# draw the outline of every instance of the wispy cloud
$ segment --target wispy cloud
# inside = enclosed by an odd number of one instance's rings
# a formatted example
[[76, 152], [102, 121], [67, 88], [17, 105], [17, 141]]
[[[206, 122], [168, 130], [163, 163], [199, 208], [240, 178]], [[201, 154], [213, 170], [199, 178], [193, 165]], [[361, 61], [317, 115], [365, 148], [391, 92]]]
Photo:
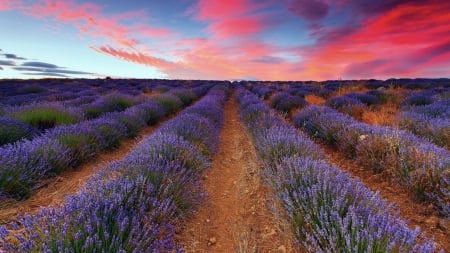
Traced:
[[0, 60], [0, 65], [7, 66], [14, 66], [16, 65], [14, 61], [8, 60]]
[[22, 60], [26, 60], [26, 58], [20, 57], [14, 54], [4, 54], [5, 57], [9, 59]]
[[58, 66], [53, 64], [42, 62], [26, 62], [21, 65], [23, 66], [34, 67], [41, 68], [54, 69], [58, 68]]
[[169, 28], [154, 27], [144, 23], [134, 22], [137, 20], [147, 20], [147, 14], [142, 11], [125, 12], [115, 15], [107, 15], [100, 6], [92, 3], [87, 3], [79, 4], [73, 1], [51, 0], [40, 0], [35, 4], [24, 7], [27, 13], [40, 18], [47, 18], [72, 25], [77, 28], [79, 32], [93, 37], [105, 39], [107, 43], [112, 43], [118, 46], [134, 48], [137, 45], [139, 36], [165, 37], [173, 33]]
[[54, 64], [38, 61], [28, 61], [22, 62], [27, 59], [23, 57], [18, 57], [17, 55], [9, 53], [4, 53], [3, 56], [8, 60], [0, 60], [0, 66], [2, 71], [6, 67], [13, 70], [18, 71], [22, 74], [27, 75], [47, 76], [60, 77], [70, 77], [79, 75], [88, 76], [90, 75], [95, 76], [95, 73], [73, 70], [68, 69]]
[[[154, 68], [169, 78], [239, 79], [249, 77], [260, 79], [335, 79], [341, 76], [345, 78], [381, 78], [393, 76], [415, 76], [442, 73], [448, 75], [443, 69], [450, 69], [450, 42], [446, 39], [450, 33], [450, 2], [431, 0], [385, 0], [379, 1], [361, 0], [282, 0], [278, 1], [272, 0], [196, 0], [184, 16], [197, 24], [201, 30], [197, 35], [184, 34], [183, 29], [168, 24], [161, 26], [154, 25], [149, 17], [151, 13], [141, 10], [111, 14], [103, 5], [87, 2], [52, 0], [39, 0], [28, 5], [20, 1], [0, 0], [0, 10], [16, 9], [34, 17], [75, 27], [79, 33], [95, 39], [95, 44], [90, 45], [91, 51], [121, 60]], [[91, 74], [84, 72], [66, 69], [54, 64], [25, 58], [5, 53], [0, 65], [28, 73], [66, 75]], [[290, 36], [302, 34], [301, 39], [293, 41]]]

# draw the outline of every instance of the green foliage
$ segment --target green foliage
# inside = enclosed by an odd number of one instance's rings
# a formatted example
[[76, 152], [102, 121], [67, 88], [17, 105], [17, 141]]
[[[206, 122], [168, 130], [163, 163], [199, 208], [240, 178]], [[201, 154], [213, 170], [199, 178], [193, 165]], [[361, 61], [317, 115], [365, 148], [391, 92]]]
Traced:
[[29, 108], [13, 114], [12, 117], [17, 119], [23, 122], [25, 122], [39, 129], [43, 130], [54, 127], [58, 125], [66, 125], [73, 124], [79, 122], [79, 118], [71, 114], [72, 113], [65, 112], [59, 109], [47, 107], [37, 107], [33, 108]]

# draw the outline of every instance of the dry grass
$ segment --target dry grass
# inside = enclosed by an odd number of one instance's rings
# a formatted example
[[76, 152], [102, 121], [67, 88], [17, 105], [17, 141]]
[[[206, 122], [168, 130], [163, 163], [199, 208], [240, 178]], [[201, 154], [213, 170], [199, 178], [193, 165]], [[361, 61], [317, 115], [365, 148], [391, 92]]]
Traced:
[[379, 107], [368, 110], [364, 110], [361, 116], [361, 121], [367, 124], [374, 125], [386, 126], [390, 126], [393, 125], [398, 109], [395, 105], [390, 104], [386, 104]]
[[325, 103], [325, 99], [322, 97], [316, 95], [310, 94], [305, 96], [305, 100], [310, 104], [317, 105], [323, 105]]

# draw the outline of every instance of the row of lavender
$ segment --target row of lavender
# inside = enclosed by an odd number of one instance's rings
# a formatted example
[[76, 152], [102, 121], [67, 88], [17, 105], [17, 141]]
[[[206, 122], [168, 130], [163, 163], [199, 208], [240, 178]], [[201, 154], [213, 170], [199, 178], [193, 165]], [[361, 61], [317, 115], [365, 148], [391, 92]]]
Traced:
[[416, 90], [433, 89], [440, 86], [442, 89], [450, 88], [450, 79], [442, 78], [440, 79], [389, 79], [384, 81], [380, 80], [332, 80], [319, 82], [315, 81], [289, 81], [267, 82], [255, 81], [241, 82], [245, 87], [249, 89], [254, 93], [261, 97], [266, 98], [272, 93], [281, 91], [286, 92], [292, 95], [304, 97], [307, 95], [314, 95], [322, 97], [326, 99], [332, 95], [347, 90], [353, 90], [354, 88], [371, 90], [375, 92], [388, 89], [404, 89], [412, 91]]
[[410, 101], [416, 99], [423, 102], [416, 104], [405, 103], [406, 105], [402, 107], [397, 119], [397, 125], [401, 128], [406, 129], [417, 135], [430, 140], [440, 146], [445, 147], [450, 150], [450, 90], [447, 90], [447, 92], [435, 94], [421, 94], [405, 99], [405, 101]]
[[123, 111], [129, 107], [144, 102], [148, 99], [140, 99], [118, 93], [108, 94], [108, 95], [92, 97], [83, 97], [73, 105], [69, 105], [61, 102], [42, 102], [10, 107], [3, 107], [0, 119], [0, 145], [12, 143], [24, 138], [30, 140], [42, 134], [48, 129], [61, 125], [69, 125], [78, 123], [85, 120], [99, 117], [108, 112]]
[[[99, 117], [108, 112], [122, 111], [131, 106], [147, 101], [150, 96], [140, 93], [134, 97], [125, 92], [120, 90], [104, 94], [91, 92], [96, 95], [83, 95], [71, 100], [51, 102], [39, 101], [17, 106], [0, 106], [0, 146], [4, 144], [15, 142], [23, 138], [30, 139], [41, 134], [47, 129], [60, 125], [67, 125], [77, 123], [84, 120], [88, 120]], [[178, 87], [164, 86], [166, 89], [159, 88], [161, 93], [169, 90], [173, 93], [184, 94], [187, 87], [195, 93], [202, 92], [202, 88], [203, 82], [194, 82], [190, 84]], [[70, 89], [71, 85], [66, 88]], [[118, 85], [118, 83], [113, 84]]]
[[173, 238], [174, 226], [178, 219], [200, 202], [203, 194], [199, 186], [199, 174], [210, 166], [210, 155], [216, 151], [219, 133], [223, 123], [223, 105], [227, 97], [228, 88], [222, 86], [211, 90], [206, 96], [194, 105], [183, 111], [179, 116], [165, 124], [141, 144], [133, 150], [122, 160], [109, 164], [105, 170], [100, 172], [78, 193], [67, 198], [65, 204], [59, 208], [49, 207], [32, 216], [26, 216], [20, 220], [19, 224], [11, 224], [11, 229], [21, 229], [17, 232], [11, 232], [5, 227], [0, 227], [0, 247], [11, 252], [171, 252], [178, 250]]
[[207, 81], [162, 80], [150, 79], [43, 79], [41, 80], [0, 80], [0, 105], [20, 105], [27, 104], [31, 102], [56, 101], [63, 101], [76, 100], [81, 97], [86, 97], [105, 94], [113, 92], [135, 96], [157, 92], [164, 92], [173, 88], [190, 88], [194, 85], [207, 82]]
[[323, 151], [309, 139], [300, 132], [277, 116], [257, 97], [244, 89], [239, 89], [237, 99], [240, 105], [241, 117], [253, 135], [255, 147], [264, 164], [264, 171], [267, 180], [274, 189], [293, 228], [298, 241], [310, 252], [431, 252], [435, 251], [433, 243], [427, 239], [419, 240], [420, 230], [410, 230], [405, 222], [398, 217], [390, 206], [376, 194], [372, 192], [361, 183], [352, 179], [350, 175], [333, 166], [326, 162]]
[[144, 126], [156, 123], [163, 117], [172, 114], [206, 93], [210, 87], [209, 84], [196, 90], [197, 94], [186, 90], [182, 92], [169, 92], [155, 96], [147, 101], [130, 107], [123, 111], [108, 113], [99, 118], [70, 125], [62, 125], [48, 130], [43, 134], [31, 140], [23, 140], [0, 147], [0, 199], [8, 197], [21, 198], [29, 196], [37, 182], [55, 175], [63, 171], [77, 166], [94, 157], [100, 152], [107, 151], [118, 147], [123, 139], [134, 137]]
[[[370, 94], [359, 94], [353, 93], [328, 99], [326, 103], [329, 107], [311, 106], [302, 98], [285, 92], [278, 92], [271, 97], [270, 104], [273, 108], [284, 113], [290, 112], [294, 108], [302, 110], [292, 117], [295, 124], [311, 136], [320, 140], [327, 144], [336, 148], [351, 159], [355, 159], [363, 166], [371, 169], [376, 173], [387, 172], [393, 178], [405, 185], [421, 200], [431, 200], [440, 212], [446, 217], [450, 216], [450, 154], [447, 150], [425, 140], [417, 137], [412, 133], [392, 127], [375, 126], [362, 123], [345, 114], [337, 111], [333, 108], [349, 113], [353, 107], [362, 104], [366, 106], [380, 104], [380, 98], [376, 97], [375, 91]], [[433, 89], [411, 95], [404, 100], [405, 106], [429, 114], [444, 115], [448, 114], [445, 100], [437, 99], [435, 103], [425, 106], [414, 106], [410, 104], [417, 96], [421, 97], [427, 92], [441, 98], [446, 92], [439, 89]], [[450, 134], [449, 122], [447, 117], [446, 124], [435, 125], [439, 140], [445, 142], [449, 140]], [[416, 125], [414, 121], [410, 124]]]
[[11, 252], [170, 252], [177, 249], [173, 239], [175, 223], [201, 201], [203, 195], [199, 185], [199, 174], [210, 166], [210, 155], [216, 151], [219, 132], [223, 122], [223, 105], [227, 97], [228, 88], [224, 86], [216, 86], [200, 101], [185, 110], [177, 117], [164, 125], [127, 155], [124, 159], [110, 164], [91, 179], [80, 192], [67, 198], [65, 204], [59, 208], [49, 207], [32, 216], [24, 216], [18, 224], [10, 224], [10, 228], [21, 231], [11, 232], [5, 227], [0, 227], [0, 247]]
[[[365, 93], [351, 93], [327, 99], [325, 105], [350, 115], [356, 119], [361, 120], [361, 113], [368, 110], [374, 110], [384, 103], [390, 103], [395, 107], [397, 102], [400, 107], [400, 112], [395, 118], [393, 125], [402, 129], [408, 130], [420, 137], [428, 139], [438, 145], [444, 147], [450, 148], [450, 88], [437, 88], [435, 87], [417, 92], [407, 90], [397, 94], [397, 98], [394, 98], [392, 94], [387, 93], [381, 90], [371, 90]], [[403, 94], [404, 98], [400, 98]]]
[[450, 216], [450, 152], [427, 141], [419, 138], [409, 132], [394, 128], [368, 125], [357, 121], [349, 116], [327, 107], [309, 106], [296, 114], [293, 118], [295, 125], [314, 137], [340, 150], [350, 158], [355, 159], [363, 166], [371, 169], [376, 173], [386, 172], [406, 186], [418, 197], [422, 199], [426, 198], [432, 201], [444, 216]]

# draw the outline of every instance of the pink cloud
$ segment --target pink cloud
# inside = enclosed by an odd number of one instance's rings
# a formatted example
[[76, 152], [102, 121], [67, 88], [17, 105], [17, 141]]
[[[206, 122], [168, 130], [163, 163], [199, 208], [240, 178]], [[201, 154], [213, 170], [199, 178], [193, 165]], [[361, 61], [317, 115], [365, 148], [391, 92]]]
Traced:
[[211, 23], [208, 27], [208, 31], [215, 35], [218, 39], [223, 39], [236, 37], [240, 37], [254, 34], [263, 31], [268, 25], [264, 23], [264, 18], [260, 16], [250, 16], [248, 17], [244, 17], [224, 19]]
[[262, 31], [268, 27], [271, 21], [269, 16], [255, 13], [257, 12], [273, 3], [270, 1], [259, 1], [259, 2], [251, 0], [231, 0], [227, 1], [215, 0], [198, 0], [198, 1], [193, 12], [196, 19], [209, 23], [207, 27], [208, 32], [213, 35], [214, 39], [229, 39], [250, 36]]
[[[410, 1], [398, 0], [376, 2], [372, 1], [341, 0], [337, 3], [329, 0], [296, 1], [292, 0], [274, 1], [232, 0], [228, 1], [214, 0], [198, 0], [191, 15], [204, 26], [207, 36], [202, 38], [181, 38], [182, 31], [174, 31], [167, 27], [155, 27], [150, 24], [145, 12], [141, 11], [126, 12], [108, 16], [100, 6], [90, 3], [79, 4], [74, 1], [51, 0], [42, 0], [30, 6], [11, 7], [18, 1], [0, 0], [0, 10], [5, 9], [17, 8], [35, 17], [48, 19], [75, 26], [81, 34], [100, 39], [102, 46], [90, 46], [96, 52], [122, 60], [155, 68], [163, 72], [170, 78], [216, 79], [244, 78], [249, 76], [267, 80], [319, 79], [354, 78], [387, 78], [393, 76], [405, 76], [430, 75], [438, 73], [448, 74], [444, 67], [450, 67], [450, 42], [447, 38], [450, 33], [450, 2], [429, 0], [419, 4], [417, 0]], [[306, 46], [277, 46], [275, 41], [271, 44], [256, 36], [276, 28], [276, 20], [289, 12], [315, 24], [310, 26], [310, 39], [316, 40], [314, 44]], [[334, 6], [340, 11], [349, 10], [355, 11], [349, 22], [330, 27], [319, 23], [334, 14]], [[274, 12], [269, 6], [282, 7]]]
[[316, 79], [334, 79], [342, 75], [343, 78], [388, 78], [393, 76], [406, 77], [425, 75], [432, 73], [444, 73], [440, 71], [426, 71], [439, 66], [449, 66], [450, 58], [450, 52], [449, 42], [441, 39], [449, 37], [445, 34], [450, 34], [450, 3], [434, 1], [428, 1], [424, 4], [418, 4], [414, 2], [402, 1], [390, 4], [386, 3], [379, 6], [365, 6], [369, 9], [377, 10], [377, 13], [364, 13], [361, 23], [344, 25], [332, 28], [325, 28], [317, 33], [318, 42], [314, 45], [300, 48], [297, 52], [299, 56], [304, 58], [305, 65], [304, 74]]
[[201, 20], [214, 20], [226, 18], [233, 17], [244, 14], [253, 10], [257, 9], [260, 4], [256, 4], [249, 0], [229, 0], [225, 1], [221, 0], [199, 0], [197, 4], [197, 12], [196, 17]]
[[22, 5], [22, 1], [20, 0], [0, 0], [0, 11], [5, 11], [15, 9], [21, 6]]
[[172, 67], [173, 63], [163, 59], [156, 57], [150, 56], [146, 54], [139, 52], [131, 52], [124, 49], [115, 49], [109, 46], [102, 46], [98, 48], [94, 47], [90, 47], [95, 51], [107, 55], [131, 62], [140, 64], [152, 67], [155, 67], [163, 70]]
[[115, 15], [106, 15], [100, 6], [90, 3], [79, 4], [73, 1], [51, 0], [43, 0], [35, 4], [25, 8], [27, 13], [40, 18], [50, 18], [60, 22], [68, 23], [76, 27], [80, 32], [88, 35], [94, 37], [107, 39], [109, 43], [115, 43], [120, 46], [134, 48], [139, 42], [138, 37], [164, 37], [173, 34], [168, 28], [155, 27], [145, 24], [124, 25], [121, 21], [137, 20], [144, 20], [147, 18], [145, 12], [139, 11], [126, 12]]

